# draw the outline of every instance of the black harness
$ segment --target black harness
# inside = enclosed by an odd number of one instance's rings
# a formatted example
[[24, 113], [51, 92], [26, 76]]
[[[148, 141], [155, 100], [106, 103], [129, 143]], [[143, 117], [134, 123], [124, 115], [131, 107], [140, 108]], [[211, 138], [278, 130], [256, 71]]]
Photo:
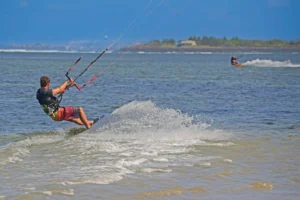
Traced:
[[[40, 88], [37, 92], [36, 97], [37, 98], [45, 113], [50, 116], [57, 112], [60, 107], [60, 105], [59, 105], [62, 100], [63, 96], [64, 93], [59, 94], [58, 97], [52, 96], [47, 95], [42, 93]], [[63, 106], [64, 110], [64, 116], [65, 114], [65, 109]]]

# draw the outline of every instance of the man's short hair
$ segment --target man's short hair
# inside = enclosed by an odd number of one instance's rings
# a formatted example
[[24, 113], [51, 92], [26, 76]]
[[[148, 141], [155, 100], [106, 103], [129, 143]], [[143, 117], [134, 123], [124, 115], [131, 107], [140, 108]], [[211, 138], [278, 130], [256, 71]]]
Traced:
[[40, 79], [40, 83], [41, 87], [45, 87], [49, 82], [50, 84], [50, 78], [46, 76], [42, 76]]

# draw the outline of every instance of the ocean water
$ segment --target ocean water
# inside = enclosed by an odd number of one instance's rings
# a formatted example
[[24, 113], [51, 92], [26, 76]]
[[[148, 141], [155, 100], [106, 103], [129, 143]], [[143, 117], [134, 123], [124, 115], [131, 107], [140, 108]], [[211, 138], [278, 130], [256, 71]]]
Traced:
[[[70, 134], [72, 128], [80, 126], [67, 122], [55, 122], [45, 115], [35, 98], [40, 76], [45, 75], [50, 76], [52, 88], [58, 86], [66, 79], [64, 74], [77, 58], [82, 57], [81, 61], [70, 73], [70, 77], [76, 77], [98, 54], [62, 53], [0, 53], [0, 101], [1, 109], [0, 122], [0, 199], [295, 199], [299, 198], [300, 178], [300, 54], [296, 52], [253, 52], [235, 53], [241, 56], [240, 61], [245, 64], [245, 68], [234, 68], [229, 64], [231, 53], [147, 53], [143, 52], [127, 54], [118, 61], [124, 54], [116, 53], [106, 54], [85, 73], [77, 82], [82, 85], [96, 73], [102, 72], [99, 78], [80, 91], [73, 88], [66, 92], [61, 105], [75, 105], [83, 107], [88, 117], [92, 119], [103, 114], [110, 114], [109, 119], [91, 133], [75, 135]], [[117, 65], [109, 66], [117, 60]]]

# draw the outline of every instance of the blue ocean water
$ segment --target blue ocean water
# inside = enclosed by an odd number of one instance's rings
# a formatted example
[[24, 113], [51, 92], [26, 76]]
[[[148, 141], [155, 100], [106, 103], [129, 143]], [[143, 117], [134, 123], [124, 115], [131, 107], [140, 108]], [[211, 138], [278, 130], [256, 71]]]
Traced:
[[70, 127], [80, 127], [68, 122], [54, 122], [44, 114], [35, 97], [36, 91], [39, 87], [39, 78], [44, 75], [50, 76], [52, 88], [58, 86], [66, 80], [65, 73], [77, 58], [82, 57], [81, 61], [70, 73], [70, 77], [76, 77], [98, 54], [68, 53], [0, 53], [0, 92], [1, 96], [0, 159], [0, 198], [12, 198], [23, 197], [40, 198], [61, 196], [66, 199], [75, 197], [80, 199], [82, 194], [87, 199], [101, 198], [106, 199], [116, 198], [121, 199], [144, 198], [156, 199], [194, 199], [200, 197], [206, 199], [216, 198], [233, 199], [283, 199], [294, 199], [300, 193], [296, 190], [300, 183], [299, 158], [300, 107], [300, 56], [298, 52], [257, 52], [235, 53], [241, 56], [239, 61], [245, 64], [245, 68], [234, 68], [229, 63], [232, 53], [141, 53], [127, 53], [120, 61], [110, 67], [111, 63], [116, 61], [125, 53], [115, 53], [107, 54], [91, 67], [76, 83], [82, 85], [96, 73], [103, 72], [96, 80], [80, 91], [73, 88], [66, 92], [61, 105], [83, 106], [88, 117], [92, 119], [103, 114], [111, 114], [111, 122], [101, 127], [93, 134], [66, 137], [66, 133]]

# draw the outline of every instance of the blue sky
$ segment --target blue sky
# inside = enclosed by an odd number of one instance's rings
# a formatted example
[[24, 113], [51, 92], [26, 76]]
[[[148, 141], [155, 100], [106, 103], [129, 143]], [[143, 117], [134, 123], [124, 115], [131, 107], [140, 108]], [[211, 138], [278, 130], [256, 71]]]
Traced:
[[[14, 43], [18, 44], [41, 43], [63, 43], [71, 41], [94, 40], [103, 41], [106, 34], [109, 39], [115, 39], [122, 33], [124, 33], [123, 41], [138, 41], [167, 38], [184, 39], [192, 35], [201, 36], [205, 35], [219, 37], [231, 37], [236, 36], [246, 39], [270, 39], [277, 38], [287, 40], [291, 40], [300, 39], [300, 11], [300, 0], [2, 0], [0, 8], [0, 23], [1, 27], [0, 36], [0, 44], [9, 44]], [[131, 27], [130, 25], [137, 16], [137, 20]], [[162, 4], [152, 12], [151, 11], [159, 5], [162, 1]]]

